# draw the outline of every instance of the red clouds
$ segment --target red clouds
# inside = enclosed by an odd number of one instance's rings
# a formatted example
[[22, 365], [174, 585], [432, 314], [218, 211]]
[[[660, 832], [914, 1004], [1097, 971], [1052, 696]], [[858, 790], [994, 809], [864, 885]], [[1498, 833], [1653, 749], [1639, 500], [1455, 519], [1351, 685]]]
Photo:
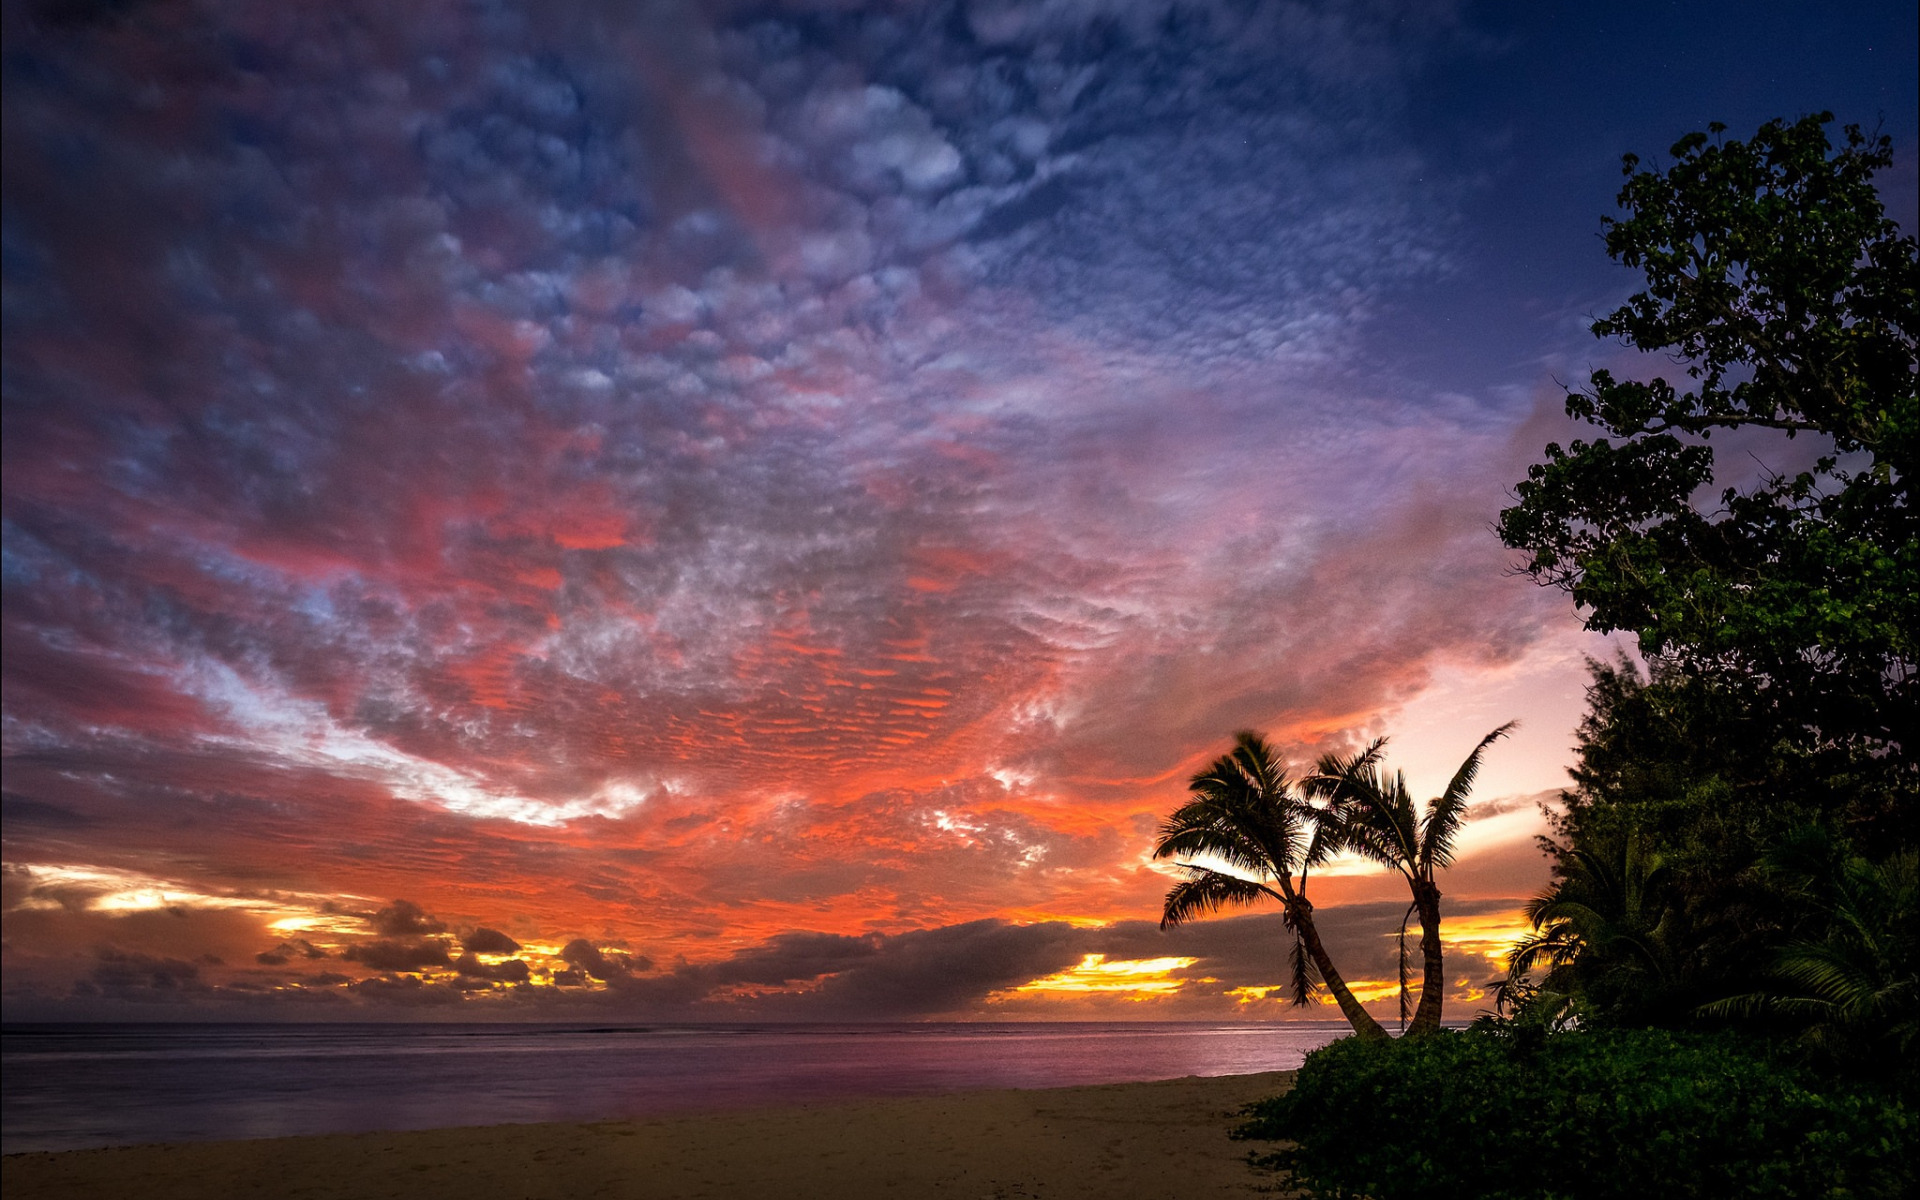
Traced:
[[[1507, 664], [1565, 622], [1502, 568], [1485, 526], [1506, 478], [1504, 426], [1456, 421], [1329, 370], [1369, 288], [1405, 277], [1392, 248], [1327, 249], [1329, 230], [1392, 228], [1398, 249], [1425, 236], [1296, 149], [1286, 193], [1319, 215], [1288, 225], [1276, 179], [1229, 176], [1243, 150], [1182, 159], [1205, 179], [1156, 175], [1169, 131], [1213, 128], [1152, 98], [1146, 50], [1071, 65], [1040, 41], [988, 63], [935, 27], [870, 61], [888, 33], [715, 24], [692, 13], [672, 32], [526, 19], [182, 10], [54, 30], [13, 15], [7, 97], [8, 294], [5, 519], [7, 861], [27, 882], [8, 902], [8, 986], [43, 1003], [485, 1003], [532, 1014], [560, 1001], [669, 1011], [918, 1015], [989, 1011], [986, 998], [1100, 953], [1117, 962], [1169, 957], [1129, 921], [1152, 916], [1166, 882], [1142, 852], [1185, 772], [1237, 726], [1262, 725], [1306, 752], [1351, 736], [1424, 687], [1435, 664]], [[1215, 233], [1179, 279], [1130, 250], [1096, 262], [1076, 248], [1090, 221], [1136, 248]], [[158, 938], [150, 912], [192, 912], [205, 949]], [[1210, 180], [1209, 207], [1191, 230], [1167, 206]], [[1239, 1010], [1221, 989], [1164, 1011]], [[1329, 899], [1377, 899], [1366, 882], [1328, 880]]]

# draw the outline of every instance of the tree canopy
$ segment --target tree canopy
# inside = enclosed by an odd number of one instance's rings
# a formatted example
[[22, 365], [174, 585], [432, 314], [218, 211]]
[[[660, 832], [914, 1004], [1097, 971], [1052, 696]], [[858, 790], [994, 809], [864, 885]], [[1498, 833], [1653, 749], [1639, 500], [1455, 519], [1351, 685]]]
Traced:
[[[1603, 222], [1609, 256], [1644, 273], [1645, 286], [1592, 330], [1680, 366], [1683, 378], [1624, 379], [1598, 369], [1565, 409], [1606, 436], [1549, 445], [1500, 518], [1499, 533], [1535, 580], [1567, 589], [1593, 630], [1634, 632], [1648, 664], [1595, 662], [1573, 779], [1554, 824], [1555, 883], [1531, 908], [1536, 933], [1514, 958], [1508, 990], [1596, 1025], [1684, 1024], [1702, 1018], [1821, 1019], [1863, 1046], [1850, 1016], [1913, 990], [1911, 875], [1920, 805], [1912, 731], [1920, 728], [1914, 634], [1920, 629], [1920, 544], [1912, 505], [1917, 413], [1920, 254], [1883, 209], [1872, 178], [1892, 161], [1889, 141], [1848, 126], [1835, 146], [1828, 113], [1764, 125], [1747, 141], [1723, 139], [1721, 125], [1680, 139], [1664, 171], [1624, 158], [1623, 216]], [[1752, 457], [1799, 456], [1803, 467], [1734, 486], [1745, 462], [1715, 459], [1731, 437]], [[1807, 844], [1832, 847], [1816, 867], [1781, 865]], [[1862, 903], [1814, 903], [1813, 896], [1872, 897], [1884, 912]]]
[[[1836, 148], [1824, 113], [1729, 141], [1719, 126], [1681, 138], [1660, 172], [1625, 157], [1622, 217], [1603, 226], [1609, 256], [1644, 273], [1646, 286], [1592, 330], [1681, 367], [1685, 377], [1596, 370], [1565, 407], [1596, 434], [1546, 448], [1497, 526], [1535, 580], [1568, 590], [1592, 630], [1633, 632], [1645, 660], [1594, 661], [1572, 783], [1550, 821], [1554, 882], [1527, 907], [1533, 932], [1516, 944], [1490, 1013], [1469, 1034], [1334, 1044], [1309, 1056], [1292, 1093], [1261, 1104], [1239, 1135], [1290, 1141], [1271, 1161], [1317, 1192], [1388, 1197], [1453, 1195], [1913, 1195], [1920, 1025], [1920, 791], [1914, 758], [1920, 554], [1911, 500], [1916, 432], [1916, 242], [1887, 218], [1872, 184], [1892, 148], [1849, 125]], [[1411, 801], [1374, 783], [1364, 812], [1330, 803], [1348, 846], [1400, 867], [1421, 895]], [[1372, 766], [1372, 748], [1348, 769], [1331, 759], [1322, 776], [1346, 785]], [[1744, 481], [1745, 456], [1780, 465]]]
[[[1602, 369], [1566, 400], [1566, 412], [1608, 435], [1548, 446], [1498, 521], [1503, 542], [1526, 553], [1524, 572], [1569, 591], [1593, 630], [1637, 633], [1642, 652], [1733, 681], [1811, 740], [1882, 760], [1920, 721], [1914, 633], [1920, 628], [1920, 545], [1911, 500], [1916, 434], [1917, 247], [1884, 212], [1872, 176], [1891, 162], [1891, 143], [1848, 126], [1837, 148], [1828, 138], [1829, 113], [1769, 123], [1747, 141], [1725, 140], [1718, 124], [1677, 141], [1664, 172], [1624, 157], [1623, 217], [1603, 222], [1608, 255], [1645, 273], [1646, 288], [1592, 325], [1593, 332], [1680, 365], [1685, 378], [1626, 379]], [[1745, 490], [1728, 485], [1711, 440], [1742, 429], [1815, 440], [1812, 465], [1790, 473], [1770, 471]]]

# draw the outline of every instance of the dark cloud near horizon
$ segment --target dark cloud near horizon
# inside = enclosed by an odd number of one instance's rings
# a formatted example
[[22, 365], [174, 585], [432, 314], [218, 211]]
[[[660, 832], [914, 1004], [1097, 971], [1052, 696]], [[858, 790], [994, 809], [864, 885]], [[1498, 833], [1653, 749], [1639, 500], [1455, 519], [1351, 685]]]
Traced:
[[[377, 933], [390, 937], [445, 933], [447, 928], [445, 924], [424, 911], [420, 906], [409, 900], [399, 899], [377, 911], [367, 921]], [[480, 949], [470, 945], [467, 949]]]
[[468, 951], [452, 964], [459, 976], [492, 982], [511, 983], [526, 983], [531, 977], [531, 969], [525, 961], [517, 958], [491, 964], [482, 962], [473, 951]]
[[371, 1006], [410, 1009], [444, 1008], [460, 1004], [466, 992], [457, 982], [430, 982], [413, 975], [399, 974], [360, 979], [344, 985], [349, 993], [362, 1002]]
[[210, 986], [200, 978], [203, 963], [103, 947], [96, 952], [97, 963], [89, 978], [75, 984], [75, 994], [82, 997], [141, 1002], [173, 1002], [184, 993], [211, 991]]
[[282, 966], [295, 959], [314, 960], [328, 958], [327, 952], [315, 946], [305, 938], [294, 938], [284, 941], [271, 950], [258, 953], [255, 957], [255, 961], [265, 966]]
[[843, 970], [800, 998], [798, 1005], [809, 1012], [847, 1016], [864, 1013], [895, 1019], [961, 1011], [995, 990], [1053, 973], [1075, 962], [1073, 927], [1061, 921], [1019, 926], [988, 920], [937, 929], [913, 931], [885, 939], [872, 959]]
[[521, 948], [520, 944], [505, 933], [487, 927], [478, 927], [462, 938], [462, 948], [469, 952], [493, 954], [512, 954], [518, 952]]
[[[1086, 928], [1055, 921], [1024, 925], [989, 919], [890, 935], [784, 934], [721, 959], [651, 975], [623, 954], [598, 952], [583, 938], [564, 949], [571, 969], [551, 975], [552, 988], [527, 988], [533, 972], [523, 958], [485, 964], [472, 951], [452, 959], [443, 943], [374, 941], [351, 948], [341, 957], [381, 972], [361, 979], [327, 971], [302, 977], [302, 989], [275, 992], [252, 980], [241, 993], [203, 978], [205, 963], [101, 947], [90, 973], [74, 987], [73, 997], [91, 1003], [194, 1003], [308, 1006], [337, 986], [371, 1015], [383, 1007], [441, 1007], [482, 996], [510, 995], [514, 1006], [500, 1015], [555, 1018], [596, 1013], [669, 1020], [900, 1020], [966, 1014], [1044, 1015], [1059, 1003], [1041, 998], [994, 1007], [988, 999], [1073, 967], [1091, 954], [1114, 960], [1192, 958], [1198, 961], [1170, 976], [1183, 984], [1180, 993], [1134, 1016], [1221, 1016], [1220, 998], [1235, 989], [1283, 988], [1290, 936], [1276, 913], [1258, 913], [1197, 922], [1166, 931], [1146, 920]], [[1392, 980], [1398, 965], [1395, 931], [1406, 906], [1395, 901], [1320, 909], [1320, 930], [1343, 973], [1351, 980]], [[1448, 901], [1447, 914], [1456, 921], [1513, 908], [1516, 899]], [[1454, 952], [1451, 973], [1474, 979], [1484, 968]], [[1268, 1019], [1286, 1015], [1276, 998], [1260, 1010]], [[415, 972], [451, 967], [452, 977], [427, 978]], [[293, 959], [297, 940], [269, 966]], [[590, 978], [608, 986], [588, 992]]]
[[642, 972], [652, 969], [652, 960], [644, 956], [635, 956], [619, 951], [603, 951], [585, 938], [569, 941], [560, 952], [560, 958], [586, 977], [609, 983], [625, 980], [636, 971]]
[[391, 972], [406, 972], [428, 967], [444, 967], [452, 963], [446, 943], [432, 939], [402, 940], [384, 938], [355, 944], [346, 948], [341, 957], [347, 961], [362, 963], [376, 971]]
[[21, 824], [68, 830], [87, 828], [92, 822], [85, 816], [60, 805], [45, 803], [8, 791], [0, 795], [0, 820], [10, 825]]

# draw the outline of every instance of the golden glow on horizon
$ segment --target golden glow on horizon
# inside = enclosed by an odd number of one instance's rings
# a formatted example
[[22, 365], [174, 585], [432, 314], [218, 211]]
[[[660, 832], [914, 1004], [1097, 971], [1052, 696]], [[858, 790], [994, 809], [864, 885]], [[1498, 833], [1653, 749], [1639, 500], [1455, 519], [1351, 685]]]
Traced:
[[1138, 996], [1175, 994], [1189, 981], [1170, 977], [1172, 973], [1192, 967], [1199, 959], [1190, 957], [1168, 957], [1140, 960], [1107, 960], [1104, 954], [1086, 954], [1076, 966], [1010, 989], [1011, 993], [1068, 995], [1094, 993], [1116, 993]]
[[265, 926], [276, 933], [326, 932], [359, 933], [364, 927], [364, 919], [331, 910], [342, 902], [372, 903], [362, 897], [279, 892], [264, 896], [214, 893], [175, 881], [109, 867], [62, 864], [9, 864], [9, 869], [25, 873], [32, 891], [13, 906], [23, 910], [54, 910], [69, 907], [74, 899], [84, 896], [83, 909], [118, 916], [151, 911], [240, 910], [271, 918]]
[[280, 918], [268, 923], [267, 928], [277, 933], [285, 935], [302, 935], [314, 933], [338, 935], [358, 935], [365, 932], [366, 922], [363, 917], [336, 912], [314, 911]]
[[1482, 958], [1496, 974], [1505, 970], [1507, 957], [1517, 942], [1532, 931], [1522, 908], [1500, 912], [1444, 919], [1442, 926], [1442, 942], [1451, 959], [1456, 963], [1461, 955]]
[[[151, 913], [227, 913], [224, 922], [203, 925], [244, 946], [247, 927], [261, 930], [283, 945], [261, 944], [256, 965], [252, 948], [216, 947], [226, 961], [215, 965], [255, 989], [308, 994], [332, 993], [354, 1001], [385, 994], [364, 989], [371, 983], [405, 977], [488, 1005], [516, 1003], [511, 996], [573, 997], [584, 1002], [625, 982], [594, 978], [560, 956], [572, 938], [544, 936], [532, 926], [543, 914], [499, 922], [518, 938], [532, 934], [515, 952], [477, 951], [468, 956], [462, 944], [480, 922], [460, 913], [431, 914], [439, 905], [427, 896], [427, 919], [411, 930], [389, 925], [386, 901], [359, 895], [225, 888], [116, 867], [56, 863], [9, 865], [29, 881], [13, 908], [95, 913], [120, 927], [122, 918]], [[1186, 1014], [1205, 1004], [1249, 1017], [1281, 1017], [1291, 1002], [1288, 988], [1281, 982], [1241, 984], [1249, 975], [1197, 955], [1115, 960], [1090, 952], [1069, 968], [979, 997], [976, 1011], [1083, 1017], [1118, 1011]], [[1528, 931], [1522, 909], [1446, 918], [1449, 1003], [1475, 1005], [1488, 978], [1499, 973], [1514, 941]], [[1042, 907], [1002, 910], [1000, 917], [1022, 923], [1061, 921], [1079, 929], [1100, 929], [1132, 913], [1100, 913], [1117, 881], [1108, 876]], [[803, 991], [807, 987], [735, 985], [714, 992], [716, 1002], [740, 1004]], [[1390, 978], [1353, 981], [1354, 995], [1370, 1007], [1394, 1004], [1400, 985]], [[768, 905], [767, 922], [774, 925], [823, 924], [819, 911], [796, 905]], [[447, 958], [411, 967], [386, 965], [399, 952], [417, 953], [416, 942], [443, 946]], [[744, 930], [709, 952], [724, 958], [758, 944]], [[624, 939], [608, 938], [602, 951], [622, 963], [641, 957]], [[1324, 996], [1298, 1016], [1332, 1017], [1332, 1000]], [[657, 958], [658, 945], [642, 940], [639, 946]], [[1222, 981], [1202, 971], [1239, 974]]]
[[[1397, 980], [1347, 980], [1348, 989], [1362, 1004], [1396, 998], [1401, 988]], [[1337, 1003], [1330, 994], [1323, 990], [1318, 998], [1319, 1003], [1332, 1007]], [[1417, 979], [1413, 985], [1413, 990], [1417, 995], [1418, 985]]]

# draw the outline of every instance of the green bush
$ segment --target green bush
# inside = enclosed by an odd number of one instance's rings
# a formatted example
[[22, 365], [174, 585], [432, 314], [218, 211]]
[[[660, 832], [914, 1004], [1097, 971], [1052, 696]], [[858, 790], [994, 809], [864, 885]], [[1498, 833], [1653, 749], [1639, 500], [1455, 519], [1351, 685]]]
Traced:
[[1295, 1145], [1255, 1160], [1285, 1169], [1322, 1200], [1365, 1196], [1375, 1200], [1451, 1200], [1474, 1196], [1505, 1200], [1777, 1197], [1786, 1200], [1896, 1197], [1920, 1194], [1920, 1116], [1895, 1097], [1827, 1080], [1740, 1039], [1659, 1031], [1546, 1033], [1535, 1029], [1514, 1037], [1476, 1031], [1385, 1043], [1344, 1039], [1309, 1056], [1291, 1092], [1252, 1106], [1236, 1137], [1287, 1140]]

